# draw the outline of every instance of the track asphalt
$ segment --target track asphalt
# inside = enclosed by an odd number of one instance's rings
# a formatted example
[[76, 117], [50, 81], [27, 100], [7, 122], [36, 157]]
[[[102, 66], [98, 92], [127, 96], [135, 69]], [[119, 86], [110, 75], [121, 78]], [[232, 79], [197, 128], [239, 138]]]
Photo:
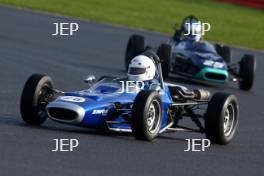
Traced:
[[[169, 38], [165, 35], [86, 21], [70, 19], [69, 18], [0, 6], [0, 132], [0, 176], [45, 176], [50, 175], [63, 176], [96, 175], [113, 176], [135, 175], [142, 176], [146, 175], [153, 176], [170, 175], [221, 176], [225, 175], [254, 176], [264, 175], [263, 165], [264, 161], [264, 110], [263, 106], [264, 92], [264, 53], [232, 48], [234, 58], [239, 58], [245, 53], [253, 53], [257, 58], [257, 73], [254, 87], [249, 93], [238, 89], [236, 84], [232, 83], [225, 85], [212, 85], [206, 86], [177, 78], [169, 80], [172, 82], [182, 84], [191, 88], [197, 87], [206, 88], [214, 92], [219, 91], [226, 91], [234, 94], [238, 97], [240, 104], [240, 116], [238, 129], [233, 141], [227, 146], [212, 145], [206, 152], [183, 152], [187, 147], [186, 138], [203, 138], [203, 135], [190, 133], [170, 133], [162, 135], [152, 142], [144, 142], [135, 140], [131, 135], [109, 134], [82, 128], [59, 124], [49, 120], [41, 127], [32, 127], [24, 123], [21, 119], [19, 111], [19, 100], [23, 86], [28, 76], [34, 73], [46, 73], [52, 77], [57, 88], [65, 91], [83, 89], [87, 86], [82, 82], [85, 76], [92, 73], [97, 77], [104, 75], [111, 75], [118, 76], [125, 75], [123, 61], [125, 48], [128, 37], [134, 32], [145, 36], [148, 44], [156, 46]], [[50, 152], [54, 147], [53, 138], [77, 138], [81, 144], [74, 152]], [[51, 36], [55, 31], [54, 22], [78, 22], [80, 27], [79, 31], [72, 36]]]

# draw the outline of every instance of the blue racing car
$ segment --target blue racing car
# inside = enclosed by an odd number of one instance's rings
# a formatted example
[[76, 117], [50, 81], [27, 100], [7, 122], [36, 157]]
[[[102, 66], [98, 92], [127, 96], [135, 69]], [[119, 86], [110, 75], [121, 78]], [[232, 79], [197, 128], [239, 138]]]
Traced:
[[[57, 122], [71, 124], [89, 128], [120, 132], [131, 132], [138, 139], [150, 141], [163, 132], [172, 131], [189, 131], [205, 133], [206, 137], [213, 143], [222, 144], [227, 144], [233, 138], [238, 122], [238, 116], [239, 110], [237, 100], [235, 96], [227, 93], [216, 93], [211, 97], [209, 92], [205, 90], [190, 90], [185, 87], [178, 85], [174, 85], [163, 82], [160, 58], [151, 50], [147, 50], [130, 61], [128, 72], [128, 77], [120, 78], [104, 76], [96, 81], [94, 76], [88, 76], [85, 82], [88, 83], [88, 88], [84, 90], [68, 92], [64, 92], [54, 89], [54, 85], [52, 80], [49, 76], [41, 74], [33, 74], [26, 82], [22, 93], [20, 107], [22, 117], [25, 122], [31, 125], [41, 125], [48, 118]], [[196, 124], [197, 128], [193, 129], [180, 125], [180, 119], [188, 117]]]
[[[180, 28], [179, 29], [175, 28], [175, 33], [171, 38], [167, 44], [161, 44], [158, 48], [157, 53], [162, 60], [162, 68], [164, 79], [168, 78], [169, 72], [183, 76], [216, 83], [224, 83], [229, 80], [238, 82], [241, 90], [250, 90], [253, 85], [256, 67], [256, 61], [254, 56], [246, 54], [242, 57], [241, 61], [235, 64], [231, 62], [232, 57], [230, 47], [217, 44], [213, 45], [206, 41], [202, 40], [201, 22], [195, 16], [189, 16], [184, 19]], [[132, 58], [146, 49], [145, 44], [144, 37], [139, 35], [132, 35], [129, 39], [127, 46], [125, 57], [125, 63], [126, 67]], [[194, 32], [187, 35], [185, 35], [189, 30]]]

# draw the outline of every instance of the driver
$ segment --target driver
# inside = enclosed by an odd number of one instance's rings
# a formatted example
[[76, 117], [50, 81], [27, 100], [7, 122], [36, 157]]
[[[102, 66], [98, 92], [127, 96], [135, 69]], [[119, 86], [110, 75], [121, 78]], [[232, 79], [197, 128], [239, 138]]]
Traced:
[[205, 52], [214, 50], [214, 46], [213, 46], [208, 42], [204, 40], [202, 40], [202, 23], [196, 17], [192, 16], [187, 16], [189, 17], [186, 17], [180, 29], [175, 32], [172, 42], [179, 49], [197, 50], [201, 51], [205, 51]]
[[187, 35], [183, 35], [189, 40], [191, 40], [196, 42], [200, 42], [202, 37], [202, 26], [200, 21], [193, 21], [190, 19], [191, 20], [187, 20], [184, 25], [184, 34], [189, 34]]
[[177, 41], [185, 40], [189, 40], [194, 42], [198, 42], [201, 41], [202, 37], [202, 26], [201, 21], [199, 21], [196, 17], [192, 16], [187, 16], [189, 17], [186, 17], [180, 29], [175, 31], [174, 38]]
[[128, 79], [129, 81], [133, 81], [144, 82], [144, 89], [150, 89], [154, 84], [157, 85], [158, 81], [155, 79], [154, 79], [156, 75], [156, 67], [154, 62], [151, 58], [144, 55], [138, 55], [131, 60], [129, 65], [128, 68], [128, 74], [127, 72]]

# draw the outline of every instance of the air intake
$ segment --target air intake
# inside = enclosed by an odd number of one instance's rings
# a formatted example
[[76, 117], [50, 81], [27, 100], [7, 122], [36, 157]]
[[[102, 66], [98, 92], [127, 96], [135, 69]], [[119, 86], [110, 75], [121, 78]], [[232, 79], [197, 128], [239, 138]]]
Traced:
[[48, 107], [48, 112], [50, 116], [56, 119], [61, 120], [71, 121], [77, 119], [78, 117], [78, 113], [72, 110], [62, 108], [50, 107], [49, 109]]
[[209, 79], [214, 80], [225, 81], [227, 77], [225, 76], [227, 75], [214, 73], [207, 72], [205, 75], [206, 78]]

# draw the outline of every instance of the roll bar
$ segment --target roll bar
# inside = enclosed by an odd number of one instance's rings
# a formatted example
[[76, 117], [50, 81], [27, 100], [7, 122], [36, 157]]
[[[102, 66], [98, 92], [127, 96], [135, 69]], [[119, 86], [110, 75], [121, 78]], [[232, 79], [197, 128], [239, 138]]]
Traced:
[[159, 77], [159, 80], [161, 84], [161, 88], [164, 89], [164, 82], [162, 73], [161, 62], [160, 58], [158, 56], [152, 49], [149, 48], [143, 52], [142, 55], [144, 55], [152, 59], [154, 62], [157, 68]]

